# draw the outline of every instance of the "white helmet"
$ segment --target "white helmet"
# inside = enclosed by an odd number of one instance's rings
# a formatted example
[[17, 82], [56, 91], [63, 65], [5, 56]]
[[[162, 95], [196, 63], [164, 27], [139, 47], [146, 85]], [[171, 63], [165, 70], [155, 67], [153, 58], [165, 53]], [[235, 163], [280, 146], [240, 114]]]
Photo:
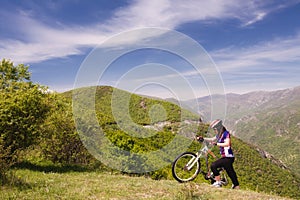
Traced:
[[222, 122], [223, 121], [219, 119], [215, 119], [217, 120], [212, 121], [210, 125], [210, 128], [219, 130], [223, 127]]

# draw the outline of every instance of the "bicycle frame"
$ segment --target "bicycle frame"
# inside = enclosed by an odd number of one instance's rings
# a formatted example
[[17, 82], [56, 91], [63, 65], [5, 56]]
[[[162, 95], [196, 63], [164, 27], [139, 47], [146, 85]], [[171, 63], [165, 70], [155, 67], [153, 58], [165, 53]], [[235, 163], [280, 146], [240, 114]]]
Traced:
[[207, 154], [209, 151], [208, 147], [207, 146], [206, 144], [205, 146], [196, 153], [197, 157], [193, 159], [192, 159], [187, 163], [186, 168], [187, 170], [191, 170], [191, 169], [194, 165], [202, 156]]

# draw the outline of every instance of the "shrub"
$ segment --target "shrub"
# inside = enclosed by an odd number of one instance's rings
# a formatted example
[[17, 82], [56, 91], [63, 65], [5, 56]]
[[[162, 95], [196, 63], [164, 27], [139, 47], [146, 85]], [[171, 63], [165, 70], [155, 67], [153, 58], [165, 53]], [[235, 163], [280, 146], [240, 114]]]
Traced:
[[55, 163], [70, 164], [86, 164], [93, 160], [91, 156], [87, 151], [82, 143], [78, 134], [76, 130], [73, 118], [71, 103], [61, 96], [56, 94], [52, 94], [51, 101], [51, 110], [48, 115], [44, 123], [41, 128], [40, 146], [45, 157], [51, 161]]

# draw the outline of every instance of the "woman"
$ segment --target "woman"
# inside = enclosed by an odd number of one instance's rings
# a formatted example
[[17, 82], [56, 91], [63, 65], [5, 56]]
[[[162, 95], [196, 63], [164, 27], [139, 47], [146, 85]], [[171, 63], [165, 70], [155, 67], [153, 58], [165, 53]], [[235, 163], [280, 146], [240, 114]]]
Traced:
[[[216, 137], [210, 138], [205, 138], [203, 139], [209, 142], [210, 142], [215, 145], [220, 147], [220, 153], [222, 157], [211, 164], [211, 169], [215, 177], [216, 182], [213, 183], [213, 186], [217, 187], [221, 187], [222, 186], [218, 169], [223, 167], [225, 169], [233, 184], [232, 189], [239, 189], [239, 184], [236, 173], [233, 167], [233, 163], [235, 158], [233, 152], [231, 148], [231, 143], [230, 134], [223, 125], [221, 120], [218, 119], [211, 122], [210, 126], [214, 131], [216, 135]], [[196, 139], [200, 140], [203, 138], [199, 137]]]

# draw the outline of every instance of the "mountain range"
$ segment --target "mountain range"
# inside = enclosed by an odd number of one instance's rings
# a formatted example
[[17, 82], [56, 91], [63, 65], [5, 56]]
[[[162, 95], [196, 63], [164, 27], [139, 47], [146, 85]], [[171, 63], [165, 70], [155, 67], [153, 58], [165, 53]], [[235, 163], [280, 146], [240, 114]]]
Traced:
[[[295, 87], [295, 88], [273, 91], [257, 91], [244, 94], [235, 94], [231, 93], [225, 95], [227, 104], [226, 105], [226, 110], [227, 110], [225, 122], [226, 127], [231, 130], [232, 134], [246, 142], [256, 145], [259, 148], [264, 150], [264, 155], [277, 158], [279, 162], [283, 163], [298, 175], [300, 174], [300, 87]], [[192, 104], [193, 100], [182, 102], [185, 106], [184, 107], [192, 111], [199, 109], [201, 113], [198, 113], [203, 117], [204, 121], [210, 120], [211, 102], [211, 96], [206, 96], [197, 99], [198, 105]], [[220, 101], [225, 97], [221, 95], [214, 95], [214, 101]]]

